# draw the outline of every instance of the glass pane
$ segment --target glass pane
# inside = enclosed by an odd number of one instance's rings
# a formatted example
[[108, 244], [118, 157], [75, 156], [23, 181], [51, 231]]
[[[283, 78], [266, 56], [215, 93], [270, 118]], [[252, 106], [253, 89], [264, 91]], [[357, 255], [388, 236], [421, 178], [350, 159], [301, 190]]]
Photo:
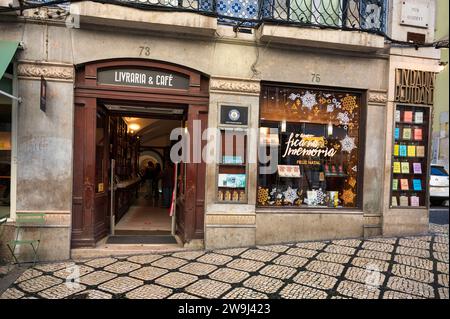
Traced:
[[104, 189], [105, 159], [104, 161], [105, 155], [105, 131], [106, 125], [105, 116], [99, 112], [97, 113], [96, 136], [96, 192], [101, 192], [105, 191]]
[[0, 104], [0, 219], [9, 216], [10, 210], [10, 195], [11, 173], [11, 105], [4, 104]]
[[440, 167], [433, 167], [432, 165], [431, 170], [431, 175], [442, 176], [448, 176], [448, 175], [444, 168]]
[[[260, 144], [265, 150], [265, 154], [272, 152], [270, 163], [260, 163], [258, 195], [258, 206], [267, 206], [328, 207], [332, 208], [345, 207], [353, 208], [358, 206], [359, 172], [363, 170], [358, 167], [360, 143], [359, 137], [361, 108], [360, 94], [330, 92], [312, 89], [268, 87], [263, 90], [263, 99], [261, 105], [261, 129]], [[265, 174], [260, 168], [274, 167]], [[271, 137], [266, 133], [272, 130]]]

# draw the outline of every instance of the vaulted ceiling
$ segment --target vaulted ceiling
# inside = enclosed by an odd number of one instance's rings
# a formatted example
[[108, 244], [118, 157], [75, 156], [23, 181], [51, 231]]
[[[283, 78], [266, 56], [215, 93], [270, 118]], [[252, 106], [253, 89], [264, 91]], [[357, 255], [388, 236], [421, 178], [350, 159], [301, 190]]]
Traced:
[[136, 134], [140, 137], [141, 141], [141, 146], [164, 147], [170, 145], [170, 133], [174, 128], [181, 127], [182, 123], [178, 120], [155, 119], [147, 118], [123, 117], [124, 121], [128, 124], [129, 129], [134, 129], [134, 134]]

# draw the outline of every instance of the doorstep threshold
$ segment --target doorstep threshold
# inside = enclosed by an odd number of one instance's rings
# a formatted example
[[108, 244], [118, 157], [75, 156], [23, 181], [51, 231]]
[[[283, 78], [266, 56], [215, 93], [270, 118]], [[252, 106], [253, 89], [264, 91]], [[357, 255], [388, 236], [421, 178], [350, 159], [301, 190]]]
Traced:
[[105, 257], [124, 256], [142, 254], [157, 254], [173, 252], [178, 251], [184, 251], [185, 249], [182, 245], [176, 244], [117, 244], [109, 245], [109, 244], [102, 247], [88, 248], [79, 248], [71, 249], [71, 259], [77, 260], [80, 259], [96, 258]]
[[71, 259], [77, 260], [78, 259], [82, 259], [106, 257], [135, 255], [138, 254], [158, 254], [179, 251], [185, 251], [186, 249], [178, 236], [175, 236], [177, 243], [155, 244], [110, 244], [106, 243], [107, 237], [97, 243], [96, 247], [78, 248], [71, 249]]

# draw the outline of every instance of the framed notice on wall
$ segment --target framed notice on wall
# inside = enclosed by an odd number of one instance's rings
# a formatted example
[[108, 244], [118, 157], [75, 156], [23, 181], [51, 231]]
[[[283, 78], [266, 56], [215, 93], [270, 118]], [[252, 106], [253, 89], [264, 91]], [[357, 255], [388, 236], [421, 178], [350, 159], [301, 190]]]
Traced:
[[228, 125], [247, 126], [248, 124], [248, 106], [220, 105], [220, 124], [224, 125]]
[[395, 111], [396, 122], [395, 121], [392, 157], [391, 178], [391, 207], [399, 208], [406, 207], [428, 207], [428, 198], [426, 185], [428, 185], [428, 169], [427, 171], [429, 157], [428, 150], [429, 150], [430, 108], [425, 106], [424, 107], [405, 105], [397, 105]]

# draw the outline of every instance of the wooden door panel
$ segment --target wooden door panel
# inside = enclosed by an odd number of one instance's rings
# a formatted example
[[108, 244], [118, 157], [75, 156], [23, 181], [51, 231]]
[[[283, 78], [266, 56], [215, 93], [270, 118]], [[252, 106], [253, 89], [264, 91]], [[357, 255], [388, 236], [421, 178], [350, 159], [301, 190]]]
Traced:
[[[207, 128], [207, 106], [190, 105], [188, 111], [188, 127], [190, 135], [191, 157], [191, 162], [186, 164], [186, 168], [185, 172], [186, 176], [186, 188], [184, 196], [184, 205], [183, 209], [178, 217], [180, 220], [177, 224], [181, 224], [182, 219], [184, 222], [184, 227], [183, 231], [184, 235], [184, 240], [188, 241], [192, 239], [202, 239], [204, 235], [204, 210], [205, 188], [205, 180], [206, 166], [202, 159], [200, 163], [196, 163], [193, 161], [194, 151], [194, 138], [199, 138], [199, 136], [194, 136], [194, 121], [199, 120], [201, 121], [201, 128], [200, 133]], [[205, 145], [207, 141], [201, 141], [201, 148]]]
[[95, 143], [92, 137], [95, 132], [96, 98], [76, 98], [75, 103], [74, 126], [74, 164], [73, 195], [72, 220], [72, 247], [94, 246], [95, 242], [93, 237], [94, 231], [93, 226], [94, 210], [94, 206], [93, 202], [95, 189], [94, 190], [95, 170]]

